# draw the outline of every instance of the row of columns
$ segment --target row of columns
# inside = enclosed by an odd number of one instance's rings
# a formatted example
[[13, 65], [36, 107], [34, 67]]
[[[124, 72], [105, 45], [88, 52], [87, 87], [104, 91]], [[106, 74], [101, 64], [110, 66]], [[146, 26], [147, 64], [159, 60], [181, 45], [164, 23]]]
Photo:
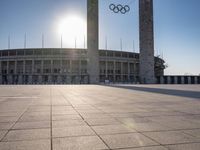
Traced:
[[[121, 74], [120, 72], [121, 76], [123, 76], [124, 74], [129, 75], [131, 74], [130, 68], [131, 70], [130, 66], [130, 62], [120, 62], [121, 67], [120, 65]], [[107, 78], [108, 76], [108, 62], [112, 62], [110, 61], [105, 61], [105, 71], [106, 69], [105, 74]], [[116, 61], [113, 61], [113, 75], [116, 76], [116, 71], [115, 73], [116, 69]], [[133, 63], [133, 67], [134, 69], [132, 74], [139, 74], [139, 72], [137, 72], [136, 65], [136, 63]], [[127, 63], [127, 73], [123, 73], [124, 69], [124, 68], [123, 64], [126, 63]]]
[[[78, 76], [74, 76], [50, 75], [0, 75], [0, 84], [54, 84], [52, 83], [59, 84], [84, 84], [82, 83], [86, 84], [88, 83], [88, 79], [89, 79], [87, 75]], [[63, 80], [63, 77], [65, 77], [65, 80]]]
[[[26, 74], [26, 66], [27, 68], [26, 60], [19, 60], [17, 61], [11, 60], [7, 61], [0, 61], [0, 70], [2, 71], [3, 68], [6, 68], [7, 72], [7, 74], [12, 74], [9, 71], [11, 70], [10, 65], [11, 62], [14, 62], [14, 65], [13, 74], [18, 74], [17, 70], [18, 68], [18, 62], [23, 62], [22, 65], [23, 65], [22, 67], [23, 69], [22, 74]], [[111, 62], [113, 63], [113, 69], [116, 70], [116, 63], [120, 63], [121, 66], [120, 69], [123, 73], [124, 67], [124, 63], [127, 63], [127, 74], [130, 74], [131, 66], [130, 68], [130, 64], [131, 62], [134, 66], [133, 65], [134, 70], [133, 72], [137, 73], [136, 66], [136, 62], [126, 61], [116, 61], [114, 60], [112, 61], [102, 60], [105, 61], [105, 65], [106, 75], [108, 74], [108, 63]], [[64, 65], [62, 59], [58, 65], [53, 65], [53, 61], [58, 61], [56, 60], [50, 60], [49, 68], [50, 68], [52, 74], [53, 72], [54, 66], [56, 66], [54, 67], [62, 70], [62, 71], [58, 73], [63, 73], [63, 71], [62, 69]], [[31, 72], [28, 72], [33, 74], [38, 73], [34, 70], [37, 65], [38, 64], [35, 64], [35, 61], [38, 61], [38, 60], [31, 60], [30, 67], [31, 65]], [[45, 67], [44, 64], [44, 60], [40, 60], [39, 61], [41, 61], [41, 64], [38, 65], [38, 69], [39, 67], [41, 70], [40, 74], [41, 74], [45, 73], [43, 71]], [[87, 67], [83, 68], [84, 65], [80, 62], [82, 62], [81, 60], [77, 60], [78, 62], [78, 68], [79, 68], [78, 72], [81, 73], [81, 69], [87, 69]], [[67, 60], [69, 63], [69, 67], [70, 73], [74, 73], [71, 71], [73, 70], [72, 61], [74, 60]], [[6, 63], [6, 67], [2, 65], [3, 62]], [[29, 59], [28, 61], [30, 61]]]
[[[38, 61], [34, 59], [29, 63], [29, 64], [31, 68], [27, 68], [26, 63], [27, 60], [20, 60], [16, 61], [12, 60], [0, 62], [0, 68], [6, 68], [7, 72], [8, 73], [2, 73], [2, 75], [7, 76], [9, 81], [12, 81], [13, 76], [17, 76], [19, 77], [19, 81], [20, 85], [23, 81], [21, 81], [23, 76], [28, 76], [30, 82], [27, 83], [31, 83], [32, 79], [32, 75], [37, 75], [40, 77], [39, 78], [43, 78], [40, 76], [49, 76], [49, 83], [51, 80], [51, 75], [69, 75], [73, 76], [88, 75], [87, 72], [82, 72], [83, 67], [83, 65], [85, 70], [86, 69], [88, 68], [80, 63], [82, 62], [80, 61], [78, 62], [79, 68], [77, 73], [72, 73], [73, 69], [72, 60], [67, 60], [69, 64], [70, 71], [68, 73], [68, 68], [65, 69], [67, 73], [63, 73], [64, 71], [63, 65], [62, 61], [53, 67], [53, 61], [58, 61], [56, 60], [49, 60], [49, 67], [47, 67], [47, 68], [52, 71], [48, 73], [44, 73], [45, 66], [44, 61], [45, 60], [38, 60], [41, 61], [39, 64], [39, 65], [34, 62]], [[106, 76], [106, 78], [111, 75], [113, 76], [114, 81], [116, 81], [116, 76], [120, 75], [118, 74], [116, 73], [117, 67], [116, 63], [120, 63], [120, 67], [119, 69], [121, 70], [120, 74], [122, 80], [124, 75], [128, 76], [128, 80], [130, 80], [130, 76], [138, 76], [139, 73], [137, 69], [136, 68], [136, 62], [129, 61], [125, 61], [121, 62], [113, 60], [114, 61], [107, 61], [107, 58], [106, 60], [102, 60], [100, 61], [105, 61], [105, 66], [103, 66], [103, 68], [105, 67], [106, 69], [104, 74], [100, 74]], [[22, 70], [24, 71], [20, 72], [17, 72], [17, 69], [19, 69], [17, 63], [18, 61], [24, 66], [20, 66], [20, 68], [24, 68]], [[54, 68], [61, 69], [61, 72], [56, 73], [52, 73], [54, 72]], [[108, 68], [108, 63], [111, 62], [113, 67], [114, 68]], [[127, 66], [126, 67], [127, 69], [124, 73], [124, 64], [125, 62]], [[108, 69], [109, 70], [113, 69], [113, 73], [111, 74], [108, 73]], [[132, 72], [131, 70], [131, 66], [130, 64], [131, 62], [134, 66], [132, 67], [134, 68]], [[12, 73], [10, 73], [11, 69], [10, 66], [15, 71]], [[40, 73], [37, 73], [37, 69], [40, 69]], [[1, 65], [3, 64], [2, 62], [4, 62], [4, 65], [6, 64], [6, 67]], [[13, 64], [12, 66], [8, 65], [10, 64], [11, 61]], [[40, 84], [42, 79], [38, 80]], [[30, 72], [26, 72], [28, 71], [26, 69], [30, 70]], [[1, 79], [2, 81], [2, 77], [1, 75]], [[37, 66], [39, 67], [34, 67]]]
[[[160, 80], [160, 84], [196, 84], [200, 84], [200, 83], [198, 83], [198, 76], [192, 76], [194, 77], [190, 76], [162, 76], [157, 78], [160, 78], [157, 80]], [[179, 83], [178, 78], [180, 78], [180, 82]], [[192, 83], [192, 78], [194, 78], [194, 80]], [[187, 83], [186, 81], [185, 79], [187, 79]], [[173, 82], [172, 80], [173, 77]]]
[[[13, 62], [14, 62], [14, 65], [13, 74], [18, 74], [17, 69], [17, 63], [19, 62], [23, 62], [22, 66], [23, 70], [22, 74], [26, 74], [26, 60], [17, 60], [19, 61], [14, 60], [10, 60], [8, 61], [0, 61], [0, 69], [1, 73], [0, 74], [2, 74], [2, 70], [5, 66], [3, 68], [2, 63], [5, 62], [6, 62], [6, 66], [7, 74], [12, 74], [8, 71], [12, 70], [8, 67], [10, 67], [10, 63]], [[35, 70], [35, 65], [36, 67], [35, 61], [37, 60], [31, 60], [31, 66], [32, 68], [30, 73], [33, 74], [38, 73]], [[83, 69], [83, 67], [81, 66], [83, 66], [81, 62], [83, 60], [75, 60], [78, 61], [78, 65], [79, 71], [78, 69], [78, 74], [81, 74], [81, 69]], [[41, 62], [40, 67], [37, 67], [41, 69], [41, 72], [38, 74], [43, 74], [44, 70], [44, 60], [41, 60]], [[72, 69], [73, 71], [72, 62], [74, 60], [68, 60], [69, 62], [69, 68], [70, 72], [68, 73], [73, 74]], [[50, 67], [51, 73], [53, 73], [54, 66], [53, 63], [54, 60], [50, 60], [49, 69]], [[63, 72], [62, 67], [63, 69], [63, 65], [62, 61], [63, 63], [62, 59], [59, 64], [59, 66], [58, 68], [62, 69], [60, 70], [62, 71], [58, 73], [60, 74], [61, 73], [66, 73], [64, 72]], [[28, 61], [30, 61], [29, 59]], [[56, 64], [55, 66], [57, 66]], [[87, 69], [86, 67], [85, 69]]]

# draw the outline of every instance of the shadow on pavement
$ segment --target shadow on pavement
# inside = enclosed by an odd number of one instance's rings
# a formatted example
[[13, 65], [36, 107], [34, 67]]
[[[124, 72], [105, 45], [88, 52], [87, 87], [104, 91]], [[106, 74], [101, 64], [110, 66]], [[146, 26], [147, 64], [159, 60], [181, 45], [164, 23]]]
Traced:
[[199, 99], [200, 101], [200, 92], [196, 91], [189, 91], [183, 90], [169, 89], [153, 88], [147, 87], [149, 88], [145, 87], [129, 86], [122, 85], [124, 86], [116, 85], [110, 85], [113, 87], [126, 89], [140, 91], [153, 93], [157, 93], [161, 94], [170, 95], [184, 97]]

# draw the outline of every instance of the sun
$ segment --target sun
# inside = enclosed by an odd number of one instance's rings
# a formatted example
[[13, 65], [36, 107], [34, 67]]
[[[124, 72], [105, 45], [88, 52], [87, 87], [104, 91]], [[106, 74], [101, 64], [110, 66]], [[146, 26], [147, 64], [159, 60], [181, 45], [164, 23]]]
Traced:
[[63, 45], [64, 44], [68, 45], [66, 46], [70, 46], [74, 45], [76, 39], [76, 42], [82, 43], [85, 41], [83, 41], [86, 35], [86, 21], [82, 18], [78, 16], [72, 15], [65, 17], [60, 20], [58, 26], [58, 32], [60, 36], [62, 36]]

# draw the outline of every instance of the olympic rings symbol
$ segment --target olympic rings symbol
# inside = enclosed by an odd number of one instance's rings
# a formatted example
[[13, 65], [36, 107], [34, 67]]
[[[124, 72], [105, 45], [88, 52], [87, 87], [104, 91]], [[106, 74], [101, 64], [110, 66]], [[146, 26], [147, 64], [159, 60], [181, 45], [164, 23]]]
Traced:
[[110, 4], [109, 7], [109, 9], [115, 13], [119, 13], [120, 11], [121, 14], [125, 14], [130, 11], [130, 7], [127, 5], [124, 6], [120, 4], [116, 5], [114, 4]]

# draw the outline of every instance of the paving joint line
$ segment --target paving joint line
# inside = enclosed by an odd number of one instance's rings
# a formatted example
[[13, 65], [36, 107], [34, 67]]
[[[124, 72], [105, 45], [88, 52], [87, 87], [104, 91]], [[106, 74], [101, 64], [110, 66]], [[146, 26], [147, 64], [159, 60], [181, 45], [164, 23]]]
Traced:
[[30, 101], [32, 102], [28, 105], [26, 109], [24, 109], [24, 111], [14, 123], [7, 131], [5, 135], [4, 135], [0, 141], [1, 143], [2, 141], [5, 137], [6, 137], [10, 130], [11, 132], [12, 129], [19, 121], [28, 109], [29, 107], [30, 109], [30, 107], [33, 102], [33, 100]]
[[51, 145], [51, 150], [53, 150], [53, 143], [52, 130], [52, 86], [50, 86], [50, 140], [51, 144], [50, 147]]
[[106, 145], [109, 150], [111, 150], [111, 149], [107, 143], [99, 136], [101, 135], [98, 135], [96, 131], [90, 126], [84, 118], [76, 109], [71, 103], [71, 102], [67, 100], [65, 96], [64, 96], [62, 92], [61, 93], [64, 99], [70, 103], [72, 108], [77, 112], [82, 119], [88, 126], [96, 135], [97, 136], [98, 136], [101, 141]]
[[[154, 139], [148, 136], [147, 136], [141, 132], [136, 129], [135, 129], [131, 127], [133, 129], [137, 131], [137, 133], [141, 134], [142, 135], [149, 139], [150, 139], [161, 146], [165, 146], [163, 145]], [[125, 123], [121, 121], [117, 119], [117, 120], [123, 124], [125, 125], [127, 124], [124, 124]]]
[[37, 141], [44, 140], [48, 140], [50, 138], [39, 138], [35, 139], [27, 139], [17, 140], [13, 140], [1, 141], [2, 142], [20, 142], [23, 141], [21, 142], [26, 141]]
[[[153, 147], [159, 147], [161, 145], [150, 145], [148, 146], [141, 146], [131, 147], [117, 148], [111, 149], [114, 150], [122, 150], [133, 149], [131, 148], [135, 149], [136, 147], [136, 149], [141, 148], [153, 148], [151, 147], [155, 148]], [[167, 149], [169, 150], [168, 147]], [[165, 146], [164, 148], [166, 148]]]

